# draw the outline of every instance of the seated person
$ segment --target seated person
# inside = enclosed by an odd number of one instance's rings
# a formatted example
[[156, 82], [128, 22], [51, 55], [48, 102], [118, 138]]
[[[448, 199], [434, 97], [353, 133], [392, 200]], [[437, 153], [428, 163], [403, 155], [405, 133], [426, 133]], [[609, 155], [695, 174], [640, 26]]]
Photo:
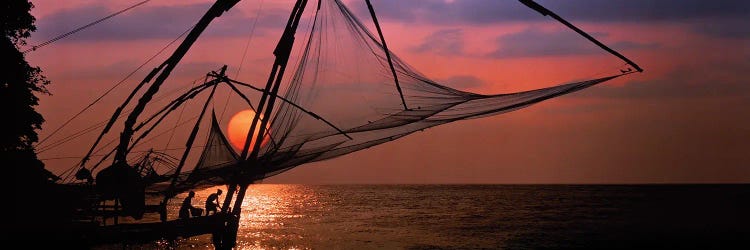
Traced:
[[192, 199], [195, 195], [194, 191], [190, 191], [188, 195], [183, 201], [179, 211], [179, 218], [182, 219], [186, 219], [191, 217], [191, 215], [194, 216], [200, 216], [202, 213], [202, 209], [192, 206]]
[[210, 195], [208, 197], [205, 204], [206, 212], [206, 216], [208, 216], [211, 211], [213, 211], [215, 215], [217, 212], [217, 208], [220, 208], [219, 201], [219, 197], [222, 193], [222, 189], [217, 189], [217, 192]]

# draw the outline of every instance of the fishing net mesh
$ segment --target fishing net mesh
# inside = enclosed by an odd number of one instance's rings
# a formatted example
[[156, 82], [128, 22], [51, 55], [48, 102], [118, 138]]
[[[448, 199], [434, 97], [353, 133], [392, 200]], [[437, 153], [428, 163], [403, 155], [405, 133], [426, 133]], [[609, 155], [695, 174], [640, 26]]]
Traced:
[[[451, 88], [431, 80], [411, 67], [392, 52], [390, 53], [398, 84], [390, 68], [386, 53], [377, 35], [373, 35], [366, 27], [344, 4], [337, 0], [321, 1], [319, 9], [307, 8], [316, 12], [308, 38], [298, 38], [297, 46], [304, 46], [302, 55], [294, 70], [287, 74], [288, 83], [279, 94], [300, 107], [277, 99], [267, 136], [272, 137], [260, 150], [258, 160], [242, 161], [224, 139], [220, 129], [214, 128], [198, 166], [184, 178], [178, 190], [226, 183], [232, 179], [226, 176], [239, 176], [250, 181], [260, 180], [303, 164], [332, 158], [391, 141], [421, 130], [455, 121], [499, 114], [519, 109], [544, 100], [583, 89], [615, 78], [619, 75], [571, 83], [523, 92], [492, 95], [485, 95], [467, 92]], [[311, 111], [319, 117], [311, 115], [305, 111]]]

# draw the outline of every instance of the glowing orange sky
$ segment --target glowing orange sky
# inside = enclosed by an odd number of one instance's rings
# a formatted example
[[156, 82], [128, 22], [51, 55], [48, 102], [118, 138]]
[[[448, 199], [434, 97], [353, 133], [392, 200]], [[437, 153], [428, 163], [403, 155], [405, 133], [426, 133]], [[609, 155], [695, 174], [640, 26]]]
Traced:
[[[584, 6], [579, 1], [561, 2], [539, 1], [559, 13], [641, 65], [646, 72], [625, 77], [573, 94], [500, 116], [458, 122], [416, 133], [399, 140], [331, 160], [306, 165], [267, 180], [279, 183], [609, 183], [750, 182], [750, 88], [745, 75], [750, 68], [750, 32], [746, 26], [748, 4], [742, 2], [702, 3], [694, 1], [674, 1], [675, 8], [667, 10], [658, 2], [623, 9], [617, 5], [622, 2], [637, 6], [633, 1], [610, 1]], [[465, 10], [477, 1], [374, 1], [390, 49], [425, 75], [459, 89], [488, 94], [526, 90], [570, 81], [616, 73], [624, 65], [619, 59], [597, 49], [562, 26], [513, 1], [487, 4], [489, 9], [500, 6], [511, 10]], [[155, 1], [26, 56], [32, 65], [40, 66], [50, 81], [51, 96], [43, 96], [37, 109], [47, 119], [39, 138], [43, 138], [191, 25], [212, 2], [206, 1]], [[259, 7], [259, 1], [242, 1], [229, 12], [217, 19], [181, 63], [164, 89], [179, 88], [228, 63], [230, 76], [249, 82], [264, 82], [271, 64], [272, 52], [293, 2], [289, 1], [264, 1], [241, 72], [236, 72]], [[34, 1], [38, 29], [28, 44], [36, 44], [134, 3], [126, 2], [76, 1]], [[113, 109], [133, 87], [139, 75], [115, 92], [115, 97], [71, 124], [69, 134], [109, 117]], [[542, 37], [552, 46], [568, 49], [571, 53], [551, 54], [536, 45]], [[58, 174], [70, 166], [70, 162], [46, 159], [47, 168]], [[42, 159], [79, 155], [84, 150], [40, 153]], [[231, 107], [224, 112], [216, 111], [225, 120], [241, 109]], [[472, 85], [452, 85], [455, 79], [471, 79]], [[576, 7], [597, 12], [593, 14], [579, 13]], [[371, 21], [367, 15], [359, 17], [368, 25]], [[355, 14], [364, 5], [356, 1]], [[85, 139], [74, 145], [91, 145]], [[166, 58], [162, 54], [152, 65]], [[509, 18], [497, 17], [506, 12]]]

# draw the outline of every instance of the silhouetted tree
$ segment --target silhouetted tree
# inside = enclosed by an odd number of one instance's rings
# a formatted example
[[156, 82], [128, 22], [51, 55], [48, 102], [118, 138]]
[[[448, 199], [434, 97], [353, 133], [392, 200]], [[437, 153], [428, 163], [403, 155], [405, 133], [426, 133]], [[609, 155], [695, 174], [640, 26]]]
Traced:
[[45, 87], [50, 82], [43, 76], [40, 67], [30, 66], [19, 48], [27, 43], [25, 41], [36, 28], [34, 24], [35, 18], [29, 13], [34, 5], [27, 0], [5, 0], [0, 2], [0, 55], [2, 70], [0, 74], [0, 131], [0, 170], [4, 178], [1, 182], [12, 185], [9, 189], [3, 189], [0, 195], [5, 202], [3, 207], [12, 210], [5, 214], [2, 239], [10, 239], [25, 242], [39, 236], [37, 232], [53, 225], [62, 225], [61, 222], [70, 219], [58, 211], [61, 205], [59, 193], [51, 180], [56, 177], [46, 170], [43, 163], [37, 158], [33, 145], [38, 141], [37, 131], [45, 120], [35, 109], [38, 104], [38, 94], [50, 94]]
[[4, 128], [0, 132], [0, 156], [3, 165], [8, 167], [11, 173], [16, 173], [11, 177], [19, 184], [34, 187], [48, 181], [51, 176], [49, 172], [44, 169], [44, 165], [36, 156], [32, 145], [39, 139], [36, 130], [40, 129], [45, 119], [33, 108], [39, 104], [37, 94], [50, 94], [45, 87], [50, 82], [42, 75], [40, 67], [31, 67], [25, 59], [24, 54], [19, 51], [19, 47], [26, 44], [25, 40], [36, 28], [34, 24], [35, 18], [30, 14], [33, 4], [26, 0], [7, 0], [0, 3], [0, 30], [3, 36], [0, 40], [0, 54], [4, 55], [1, 60], [3, 61], [3, 72], [0, 76], [0, 118]]

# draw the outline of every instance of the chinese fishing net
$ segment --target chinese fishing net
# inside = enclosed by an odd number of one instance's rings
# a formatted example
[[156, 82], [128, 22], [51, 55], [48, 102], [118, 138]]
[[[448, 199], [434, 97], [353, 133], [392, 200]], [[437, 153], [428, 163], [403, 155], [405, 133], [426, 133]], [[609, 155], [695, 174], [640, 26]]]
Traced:
[[243, 161], [226, 140], [215, 122], [209, 139], [198, 164], [192, 172], [182, 174], [177, 190], [228, 183], [239, 178], [252, 182], [286, 171], [302, 164], [329, 159], [391, 141], [424, 129], [456, 121], [489, 116], [517, 110], [542, 101], [586, 88], [615, 78], [619, 75], [577, 82], [529, 91], [491, 95], [476, 94], [451, 88], [429, 79], [411, 67], [391, 51], [390, 55], [398, 82], [397, 86], [384, 49], [378, 36], [373, 34], [344, 4], [337, 0], [321, 1], [319, 9], [307, 8], [316, 11], [308, 38], [298, 39], [297, 46], [304, 46], [302, 55], [296, 66], [286, 77], [288, 83], [279, 94], [289, 101], [317, 115], [320, 119], [289, 103], [277, 99], [273, 117], [270, 121], [269, 142], [260, 148], [257, 160]]

